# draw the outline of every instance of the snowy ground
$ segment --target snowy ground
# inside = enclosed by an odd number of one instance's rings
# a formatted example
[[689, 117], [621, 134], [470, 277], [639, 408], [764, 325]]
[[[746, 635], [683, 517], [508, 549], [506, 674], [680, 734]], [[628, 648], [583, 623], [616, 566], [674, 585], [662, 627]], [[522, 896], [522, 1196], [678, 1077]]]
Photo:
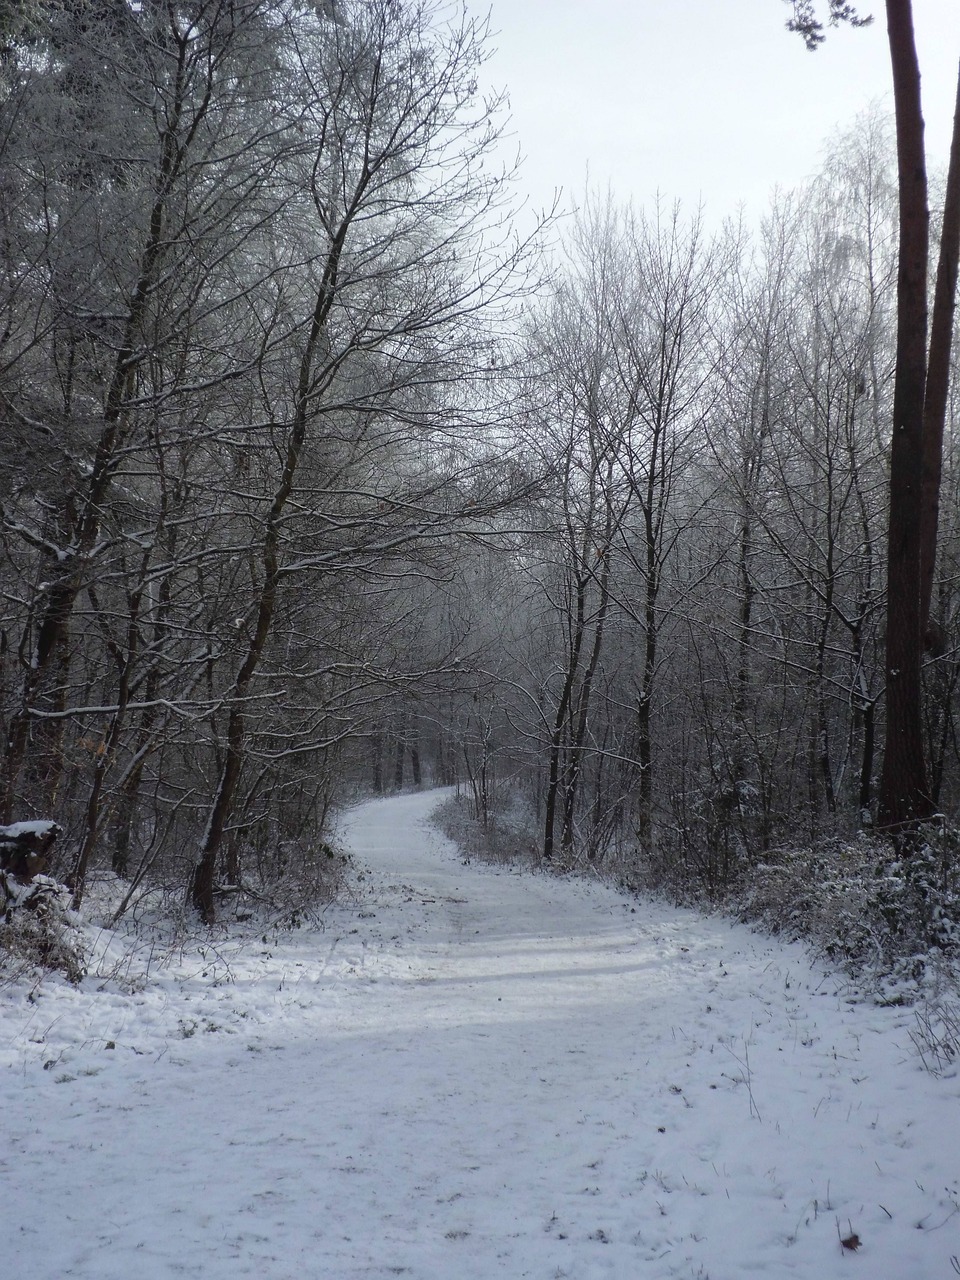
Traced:
[[[452, 848], [423, 824], [435, 793], [376, 801], [353, 812], [343, 834], [363, 871], [351, 898], [327, 912], [324, 932], [303, 930], [263, 942], [193, 944], [138, 982], [139, 955], [76, 991], [53, 979], [26, 1001], [23, 990], [0, 989], [0, 1199], [5, 1227], [0, 1273], [11, 1280], [152, 1280], [158, 1278], [321, 1280], [406, 1276], [413, 1280], [656, 1278], [662, 1277], [950, 1280], [960, 1269], [960, 1075], [935, 1079], [922, 1070], [910, 1043], [911, 1011], [848, 1003], [836, 982], [810, 966], [801, 953], [724, 921], [626, 900], [608, 887], [461, 864]], [[840, 1247], [853, 1234], [862, 1241], [856, 1252]]]

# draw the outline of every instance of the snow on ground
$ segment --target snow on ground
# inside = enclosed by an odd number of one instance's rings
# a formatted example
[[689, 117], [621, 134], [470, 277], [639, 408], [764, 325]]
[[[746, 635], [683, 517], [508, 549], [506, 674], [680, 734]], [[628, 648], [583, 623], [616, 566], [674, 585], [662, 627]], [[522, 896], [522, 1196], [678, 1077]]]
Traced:
[[[0, 1274], [12, 1280], [147, 1280], [174, 1277], [346, 1280], [399, 1276], [415, 1280], [658, 1278], [663, 1277], [951, 1280], [960, 1262], [960, 1077], [925, 1074], [910, 1044], [911, 1011], [848, 1002], [838, 981], [808, 964], [802, 952], [719, 919], [629, 900], [604, 885], [467, 865], [424, 821], [437, 792], [366, 803], [348, 815], [342, 836], [363, 869], [349, 898], [327, 911], [324, 930], [302, 930], [259, 942], [197, 939], [138, 979], [139, 954], [76, 990], [50, 979], [27, 1002], [24, 989], [0, 988], [0, 1197], [5, 1225]], [[862, 1241], [855, 1253], [839, 1243], [855, 1234]]]

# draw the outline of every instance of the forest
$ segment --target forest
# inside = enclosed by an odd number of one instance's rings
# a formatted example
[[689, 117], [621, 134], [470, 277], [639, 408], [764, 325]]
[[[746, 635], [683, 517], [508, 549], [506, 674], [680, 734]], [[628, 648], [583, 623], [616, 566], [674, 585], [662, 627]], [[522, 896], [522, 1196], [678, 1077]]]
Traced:
[[[665, 201], [642, 209], [589, 192], [571, 217], [546, 216], [523, 237], [501, 138], [507, 106], [480, 88], [491, 42], [485, 21], [427, 0], [66, 0], [59, 5], [5, 4], [0, 31], [0, 822], [60, 828], [48, 862], [79, 908], [94, 877], [117, 883], [115, 920], [146, 892], [161, 889], [211, 923], [240, 895], [322, 896], [337, 877], [331, 820], [351, 799], [412, 786], [457, 784], [495, 855], [563, 869], [590, 868], [625, 885], [714, 900], [747, 890], [776, 899], [774, 915], [854, 867], [832, 927], [851, 932], [850, 884], [895, 933], [919, 911], [930, 943], [960, 946], [956, 819], [960, 799], [960, 474], [954, 389], [945, 402], [938, 540], [919, 708], [932, 830], [919, 881], [900, 875], [904, 847], [874, 839], [886, 725], [887, 552], [898, 353], [898, 175], [893, 119], [873, 109], [837, 133], [820, 173], [801, 189], [775, 195], [761, 219], [709, 226], [700, 212]], [[947, 175], [930, 173], [935, 244]]]

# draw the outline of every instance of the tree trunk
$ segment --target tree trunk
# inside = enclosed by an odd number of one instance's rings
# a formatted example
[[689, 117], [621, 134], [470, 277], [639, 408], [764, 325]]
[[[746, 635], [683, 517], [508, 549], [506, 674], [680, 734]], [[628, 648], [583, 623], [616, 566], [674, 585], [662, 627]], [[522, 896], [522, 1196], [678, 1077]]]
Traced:
[[405, 732], [402, 725], [395, 740], [394, 775], [393, 779], [394, 789], [398, 792], [402, 790], [404, 783]]
[[546, 798], [542, 855], [545, 862], [553, 858], [557, 804], [561, 788], [561, 760], [565, 731], [572, 702], [574, 687], [585, 636], [585, 610], [586, 578], [581, 576], [577, 579], [575, 616], [571, 619], [573, 626], [567, 669], [561, 694], [555, 714], [549, 754], [548, 783]]
[[921, 544], [921, 632], [928, 650], [937, 655], [944, 650], [939, 621], [930, 617], [938, 532], [943, 443], [948, 396], [960, 243], [960, 72], [958, 68], [958, 83], [941, 232], [940, 250], [932, 315], [923, 412], [923, 446]]
[[879, 807], [879, 824], [894, 833], [905, 831], [932, 815], [923, 746], [921, 704], [922, 619], [921, 602], [921, 558], [923, 425], [927, 353], [927, 278], [929, 223], [920, 82], [910, 4], [900, 0], [886, 0], [896, 115], [900, 235], [897, 294], [897, 339], [890, 474], [890, 500], [887, 567], [886, 697], [887, 721]]
[[422, 764], [421, 760], [419, 727], [415, 719], [410, 729], [409, 740], [409, 748], [412, 780], [415, 788], [420, 789], [422, 785]]
[[382, 731], [377, 730], [374, 734], [371, 741], [372, 753], [372, 778], [374, 793], [379, 796], [384, 794], [383, 766], [384, 742]]

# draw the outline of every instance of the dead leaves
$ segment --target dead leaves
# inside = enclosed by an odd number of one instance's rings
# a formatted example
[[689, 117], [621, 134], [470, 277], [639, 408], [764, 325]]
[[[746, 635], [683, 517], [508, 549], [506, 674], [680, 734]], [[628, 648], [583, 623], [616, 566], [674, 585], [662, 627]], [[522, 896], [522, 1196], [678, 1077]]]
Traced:
[[858, 1234], [852, 1230], [851, 1226], [848, 1222], [848, 1228], [849, 1234], [845, 1237], [840, 1236], [839, 1222], [837, 1225], [838, 1233], [842, 1250], [846, 1251], [855, 1252], [861, 1247], [862, 1242]]

